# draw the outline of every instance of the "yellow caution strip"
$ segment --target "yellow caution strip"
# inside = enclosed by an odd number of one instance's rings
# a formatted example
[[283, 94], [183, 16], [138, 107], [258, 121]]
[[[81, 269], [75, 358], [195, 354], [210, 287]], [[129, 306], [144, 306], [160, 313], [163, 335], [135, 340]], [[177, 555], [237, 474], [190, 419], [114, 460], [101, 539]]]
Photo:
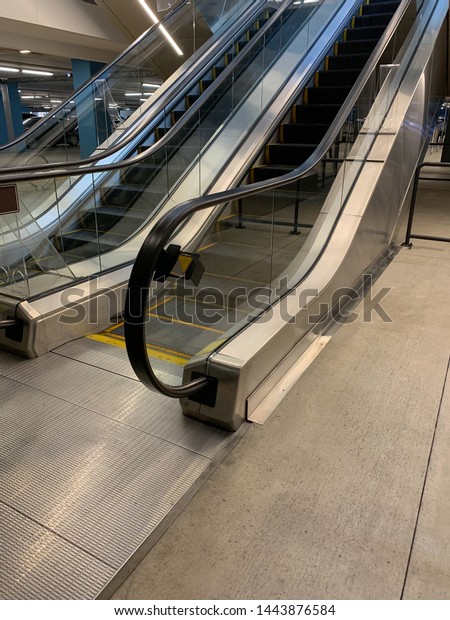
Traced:
[[[165, 361], [176, 365], [183, 366], [190, 360], [192, 356], [184, 353], [173, 350], [168, 347], [153, 345], [147, 345], [147, 350], [149, 357]], [[124, 349], [126, 349], [125, 338], [119, 335], [112, 336], [108, 336], [104, 333], [100, 334], [95, 334], [86, 337], [92, 340]]]

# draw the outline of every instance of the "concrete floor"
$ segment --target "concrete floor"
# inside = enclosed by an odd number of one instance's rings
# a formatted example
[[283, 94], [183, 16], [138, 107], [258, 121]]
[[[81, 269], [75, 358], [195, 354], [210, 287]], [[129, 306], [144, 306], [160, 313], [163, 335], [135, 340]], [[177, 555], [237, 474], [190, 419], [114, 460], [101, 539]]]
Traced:
[[[450, 597], [450, 462], [447, 449], [450, 439], [450, 380], [448, 376], [450, 345], [450, 244], [416, 241], [412, 250], [402, 249], [376, 283], [373, 294], [385, 286], [391, 289], [381, 304], [394, 322], [383, 322], [378, 316], [343, 326], [262, 427], [253, 424], [232, 453], [223, 462], [175, 522], [115, 594], [116, 599], [446, 599]], [[449, 188], [429, 184], [420, 196], [415, 231], [450, 236]]]

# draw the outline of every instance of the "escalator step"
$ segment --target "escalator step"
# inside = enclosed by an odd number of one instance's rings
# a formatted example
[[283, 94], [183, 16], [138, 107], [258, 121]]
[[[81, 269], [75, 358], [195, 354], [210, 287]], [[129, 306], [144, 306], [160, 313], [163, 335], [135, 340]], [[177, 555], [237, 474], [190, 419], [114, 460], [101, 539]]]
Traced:
[[365, 53], [371, 53], [375, 47], [379, 39], [368, 39], [366, 40], [338, 41], [335, 45], [335, 55], [345, 55]]
[[212, 69], [212, 75], [213, 79], [217, 79], [220, 74], [224, 71], [225, 67], [221, 66], [214, 66]]
[[308, 105], [338, 103], [342, 103], [347, 97], [351, 87], [349, 86], [323, 86], [325, 87], [310, 88], [306, 88], [304, 92], [304, 103]]
[[171, 116], [172, 124], [174, 124], [179, 121], [185, 112], [186, 111], [180, 110], [172, 110], [171, 112]]
[[206, 79], [202, 79], [200, 82], [200, 91], [202, 94], [212, 85], [214, 80]]
[[249, 41], [257, 34], [258, 30], [257, 28], [250, 28], [250, 29], [246, 31], [245, 35], [248, 41]]
[[187, 108], [189, 108], [199, 99], [200, 95], [196, 94], [188, 94], [190, 95], [186, 95], [185, 99]]
[[232, 62], [234, 58], [234, 54], [232, 53], [226, 53], [224, 56], [225, 67], [226, 66], [227, 66]]
[[140, 196], [144, 188], [138, 185], [117, 185], [103, 188], [100, 195], [101, 206], [107, 206], [130, 207]]
[[167, 133], [168, 129], [164, 127], [157, 127], [155, 130], [155, 136], [157, 141], [159, 140]]
[[329, 124], [300, 124], [286, 123], [280, 126], [280, 141], [284, 144], [298, 144], [305, 143], [310, 144], [317, 143], [322, 139], [329, 127]]
[[248, 40], [243, 40], [236, 42], [235, 47], [237, 53], [240, 53], [245, 47], [248, 43]]
[[295, 169], [295, 166], [278, 166], [261, 165], [253, 167], [250, 171], [250, 182], [253, 183], [268, 180], [275, 177], [281, 176]]
[[376, 37], [380, 38], [383, 33], [385, 29], [385, 25], [374, 25], [367, 27], [362, 27], [346, 29], [344, 37], [346, 41], [351, 41], [372, 39]]
[[355, 28], [366, 27], [370, 27], [373, 25], [387, 26], [392, 18], [392, 13], [380, 13], [369, 15], [355, 16], [352, 20], [352, 26]]
[[86, 230], [76, 230], [63, 233], [63, 247], [69, 249], [69, 247], [78, 247], [82, 244], [87, 244], [92, 243], [102, 252], [110, 250], [120, 244], [126, 237], [109, 233], [100, 234], [99, 236], [96, 230], [84, 229]]
[[96, 209], [97, 218], [104, 216], [108, 216], [114, 218], [121, 219], [125, 217], [132, 220], [141, 221], [145, 221], [147, 214], [145, 211], [141, 210], [131, 209], [126, 209], [125, 207], [103, 206]]
[[293, 119], [295, 123], [308, 123], [319, 124], [330, 123], [335, 118], [341, 107], [341, 104], [315, 104], [303, 105], [299, 104], [294, 106], [293, 111]]
[[329, 70], [337, 70], [348, 69], [349, 67], [362, 69], [366, 63], [369, 57], [370, 53], [366, 53], [362, 54], [351, 54], [339, 56], [328, 56], [325, 60], [325, 68]]
[[392, 1], [394, 2], [372, 2], [369, 4], [364, 4], [360, 7], [359, 11], [359, 15], [371, 15], [379, 13], [389, 13], [393, 14], [396, 10], [400, 2]]
[[353, 68], [351, 69], [320, 71], [316, 72], [315, 81], [317, 86], [321, 87], [340, 86], [353, 86], [360, 74], [361, 70], [357, 68]]
[[271, 144], [266, 147], [266, 161], [267, 165], [294, 166], [298, 166], [302, 163], [313, 153], [317, 146], [317, 144]]

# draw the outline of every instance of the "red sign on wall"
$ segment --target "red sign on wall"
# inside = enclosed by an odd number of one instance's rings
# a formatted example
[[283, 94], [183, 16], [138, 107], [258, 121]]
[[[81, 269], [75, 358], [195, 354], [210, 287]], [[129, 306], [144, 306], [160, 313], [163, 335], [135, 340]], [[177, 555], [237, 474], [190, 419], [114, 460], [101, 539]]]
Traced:
[[19, 204], [16, 185], [4, 185], [0, 187], [0, 215], [4, 215], [12, 213], [18, 213], [20, 209]]

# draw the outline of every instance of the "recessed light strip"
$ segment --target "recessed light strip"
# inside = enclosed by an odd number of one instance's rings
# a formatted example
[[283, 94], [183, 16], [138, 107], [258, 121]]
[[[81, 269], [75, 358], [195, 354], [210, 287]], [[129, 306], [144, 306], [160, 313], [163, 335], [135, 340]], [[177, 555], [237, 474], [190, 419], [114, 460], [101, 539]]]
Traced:
[[139, 3], [151, 18], [155, 25], [158, 25], [158, 27], [164, 36], [174, 49], [178, 55], [183, 55], [183, 52], [163, 25], [160, 22], [158, 18], [153, 12], [144, 0], [138, 0]]
[[32, 75], [52, 76], [55, 75], [51, 72], [41, 70], [23, 69], [22, 68], [22, 73]]

